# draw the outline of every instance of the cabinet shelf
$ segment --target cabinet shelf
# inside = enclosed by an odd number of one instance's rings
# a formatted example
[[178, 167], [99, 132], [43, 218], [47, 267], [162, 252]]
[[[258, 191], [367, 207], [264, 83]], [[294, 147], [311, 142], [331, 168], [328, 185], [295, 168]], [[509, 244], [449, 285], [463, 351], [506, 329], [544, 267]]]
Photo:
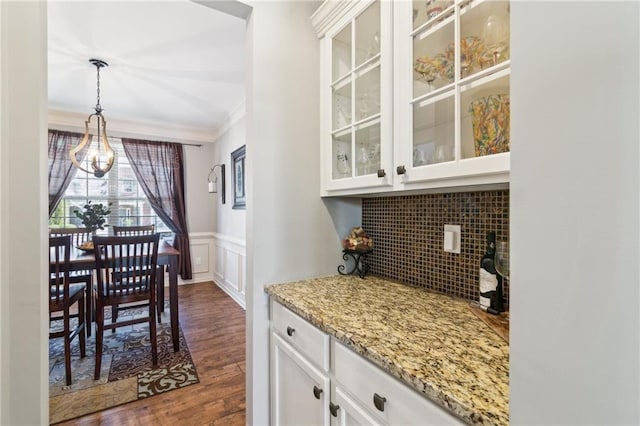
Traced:
[[[420, 7], [412, 9], [415, 16], [414, 21], [414, 28], [412, 35], [418, 34], [438, 25], [438, 24], [447, 19], [452, 19], [455, 9], [455, 5], [453, 0], [450, 0], [451, 4], [439, 13], [431, 18], [427, 16], [426, 2], [420, 2]], [[426, 18], [427, 20], [422, 23]]]
[[450, 7], [451, 12], [449, 16], [442, 18], [438, 14], [438, 16], [412, 32], [412, 36], [420, 40], [424, 39], [431, 36], [442, 28], [454, 22], [453, 7]]
[[373, 68], [380, 65], [380, 54], [376, 55], [360, 65], [354, 69], [354, 74], [356, 75], [360, 75], [365, 73], [369, 71]]
[[346, 75], [337, 80], [331, 85], [334, 92], [339, 92], [348, 85], [351, 84], [352, 80], [352, 74], [350, 73]]
[[498, 64], [478, 72], [468, 77], [461, 79], [459, 83], [463, 91], [470, 87], [476, 87], [476, 86], [488, 83], [495, 79], [498, 79], [510, 73], [510, 60]]

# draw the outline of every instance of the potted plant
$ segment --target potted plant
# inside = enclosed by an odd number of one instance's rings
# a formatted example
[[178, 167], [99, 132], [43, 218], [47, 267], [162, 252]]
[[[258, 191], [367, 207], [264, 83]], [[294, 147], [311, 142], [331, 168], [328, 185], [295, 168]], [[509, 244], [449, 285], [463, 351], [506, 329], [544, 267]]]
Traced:
[[85, 227], [94, 235], [98, 229], [104, 230], [108, 225], [106, 223], [106, 218], [111, 212], [108, 207], [101, 203], [95, 204], [91, 204], [90, 200], [83, 207], [84, 211], [75, 210], [74, 213], [82, 222]]

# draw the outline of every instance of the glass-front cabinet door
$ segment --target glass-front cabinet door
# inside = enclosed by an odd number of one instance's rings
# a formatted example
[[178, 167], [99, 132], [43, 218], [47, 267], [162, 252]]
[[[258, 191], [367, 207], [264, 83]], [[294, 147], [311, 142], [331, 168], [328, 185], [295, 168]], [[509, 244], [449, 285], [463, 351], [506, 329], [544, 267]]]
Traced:
[[392, 33], [391, 16], [392, 2], [379, 0], [357, 2], [345, 17], [328, 31], [321, 44], [323, 50], [322, 97], [330, 107], [330, 113], [322, 119], [322, 192], [348, 190], [358, 188], [378, 188], [392, 185], [392, 102], [391, 97], [392, 83]]
[[436, 186], [449, 179], [452, 186], [462, 177], [472, 177], [480, 183], [508, 182], [510, 137], [509, 82], [509, 1], [479, 0], [415, 0], [395, 3], [395, 24], [396, 72], [394, 85], [399, 102], [395, 125], [396, 138], [395, 155], [400, 182], [408, 188], [415, 182], [434, 181]]

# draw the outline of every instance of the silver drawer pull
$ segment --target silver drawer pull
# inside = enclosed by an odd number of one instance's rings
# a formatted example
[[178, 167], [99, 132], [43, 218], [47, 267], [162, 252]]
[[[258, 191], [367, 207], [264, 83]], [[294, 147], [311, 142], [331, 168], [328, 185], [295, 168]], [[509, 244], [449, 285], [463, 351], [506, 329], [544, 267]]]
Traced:
[[373, 401], [374, 405], [379, 411], [384, 412], [384, 407], [386, 400], [386, 398], [377, 394], [378, 393], [374, 393], [373, 397]]

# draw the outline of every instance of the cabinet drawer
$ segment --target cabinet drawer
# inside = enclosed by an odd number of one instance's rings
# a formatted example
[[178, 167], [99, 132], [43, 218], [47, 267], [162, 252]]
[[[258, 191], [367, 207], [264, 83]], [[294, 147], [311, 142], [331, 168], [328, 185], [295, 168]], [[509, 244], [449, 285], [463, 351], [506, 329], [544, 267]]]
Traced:
[[299, 316], [273, 300], [271, 302], [271, 319], [272, 331], [281, 336], [284, 340], [290, 344], [316, 365], [325, 371], [329, 371], [329, 336]]
[[353, 351], [332, 339], [331, 346], [336, 381], [351, 395], [371, 413], [380, 418], [382, 422], [391, 425], [461, 425], [465, 423], [443, 409]]

